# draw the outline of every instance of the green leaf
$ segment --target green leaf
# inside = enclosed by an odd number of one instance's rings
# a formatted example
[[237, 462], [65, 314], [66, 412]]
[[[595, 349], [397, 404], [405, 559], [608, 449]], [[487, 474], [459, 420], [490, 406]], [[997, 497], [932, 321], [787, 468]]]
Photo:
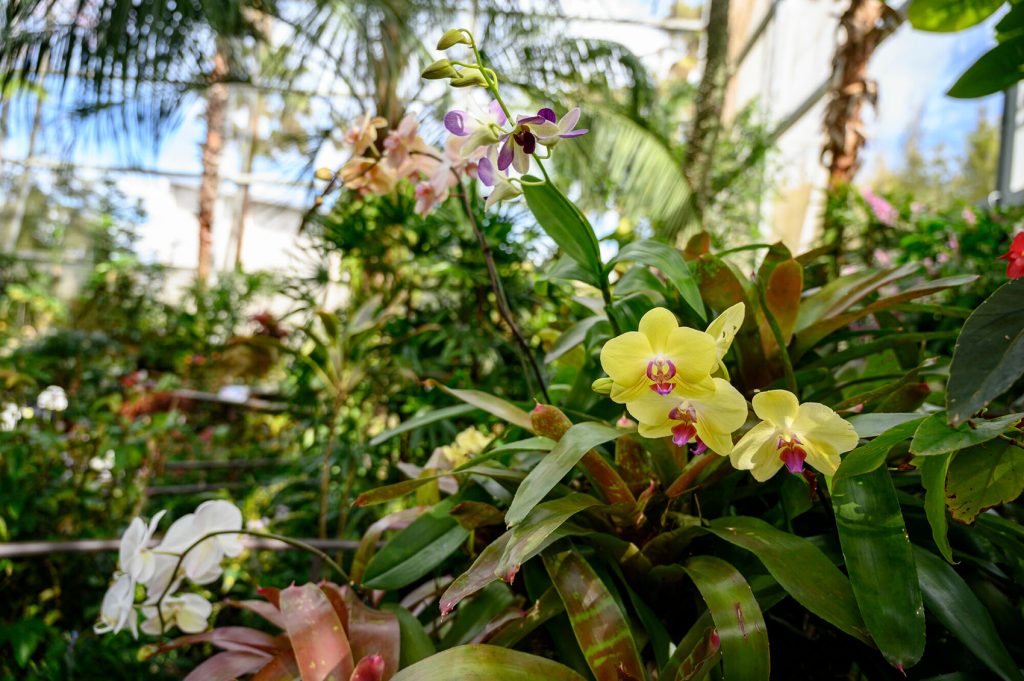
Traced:
[[555, 342], [552, 346], [550, 351], [546, 354], [544, 359], [545, 363], [551, 363], [558, 359], [584, 341], [589, 330], [601, 322], [607, 322], [606, 317], [596, 315], [583, 319], [575, 324], [563, 333]]
[[554, 587], [549, 587], [521, 617], [510, 621], [496, 631], [494, 635], [489, 640], [492, 644], [504, 647], [513, 647], [538, 627], [558, 615], [564, 613], [564, 605]]
[[907, 17], [913, 27], [919, 30], [935, 32], [956, 32], [980, 23], [996, 11], [1004, 4], [1005, 0], [914, 0], [909, 8]]
[[[536, 681], [541, 678], [547, 681], [585, 681], [583, 677], [561, 664], [531, 654], [490, 645], [472, 644], [453, 648], [439, 653], [408, 667], [392, 677], [392, 681], [451, 681], [455, 678], [471, 681], [477, 680], [526, 681]], [[457, 672], [458, 676], [453, 676], [453, 672]]]
[[1005, 681], [1022, 681], [1024, 677], [1002, 642], [989, 612], [954, 569], [929, 552], [919, 547], [914, 547], [914, 551], [920, 584], [926, 608], [982, 662]]
[[[718, 659], [720, 650], [720, 643], [715, 641], [713, 658], [703, 659], [702, 651], [710, 652], [709, 644], [713, 642], [707, 631], [715, 632], [710, 611], [706, 610], [696, 620], [676, 647], [666, 664], [662, 666], [658, 679], [672, 679], [679, 680], [694, 676], [693, 672], [701, 670]], [[682, 670], [682, 665], [688, 662], [686, 670]]]
[[512, 531], [507, 531], [484, 548], [470, 567], [453, 581], [440, 598], [439, 605], [441, 615], [445, 616], [453, 610], [461, 600], [473, 594], [499, 578], [498, 571], [498, 565], [512, 535]]
[[398, 621], [400, 630], [400, 668], [404, 668], [414, 664], [434, 654], [435, 648], [421, 622], [406, 609], [395, 603], [383, 603], [380, 608], [395, 615]]
[[854, 426], [859, 438], [873, 438], [902, 423], [921, 419], [922, 415], [918, 413], [870, 413], [866, 414], [856, 414], [845, 418]]
[[563, 497], [540, 503], [529, 513], [525, 519], [511, 530], [511, 536], [498, 564], [495, 569], [495, 574], [500, 577], [515, 574], [523, 563], [535, 556], [549, 544], [552, 536], [559, 528], [575, 514], [600, 504], [598, 500], [588, 494], [574, 493]]
[[947, 390], [947, 410], [950, 416], [950, 423], [955, 426], [966, 420], [1008, 389], [1024, 372], [1024, 278], [1005, 283], [977, 308], [967, 320], [957, 341], [952, 360]]
[[452, 469], [452, 473], [464, 472], [496, 457], [502, 454], [513, 452], [548, 452], [555, 446], [556, 442], [548, 437], [537, 436], [503, 444], [493, 448]]
[[983, 55], [961, 75], [947, 93], [951, 98], [972, 99], [997, 93], [1008, 88], [1024, 78], [1024, 36], [1018, 35], [1002, 42]]
[[450, 497], [432, 508], [394, 536], [373, 558], [367, 566], [362, 584], [368, 588], [387, 590], [402, 588], [423, 577], [456, 551], [470, 533], [447, 513], [457, 501], [457, 497]]
[[720, 653], [720, 639], [714, 627], [706, 627], [701, 631], [697, 642], [680, 662], [677, 673], [675, 677], [676, 681], [690, 681], [694, 679], [703, 678], [703, 673], [718, 660]]
[[529, 416], [526, 412], [510, 402], [485, 392], [467, 389], [453, 389], [435, 381], [429, 381], [430, 385], [435, 386], [447, 394], [502, 419], [527, 431], [532, 432], [532, 428]]
[[411, 418], [392, 429], [383, 432], [372, 438], [369, 442], [370, 447], [376, 446], [396, 436], [432, 423], [465, 415], [477, 410], [473, 405], [462, 404], [429, 411]]
[[850, 635], [870, 644], [871, 639], [858, 609], [857, 602], [849, 581], [829, 559], [815, 545], [800, 537], [780, 530], [757, 518], [740, 516], [720, 518], [711, 522], [709, 530], [721, 539], [754, 553], [772, 576], [794, 599], [813, 613]]
[[933, 539], [945, 559], [951, 563], [955, 563], [948, 539], [948, 525], [945, 501], [947, 473], [953, 454], [947, 453], [939, 455], [921, 458], [915, 462], [920, 467], [922, 485], [925, 490], [925, 500], [924, 504], [927, 519], [931, 528]]
[[768, 680], [770, 671], [769, 646], [767, 632], [762, 612], [749, 585], [740, 573], [731, 564], [712, 556], [697, 556], [687, 561], [684, 568], [699, 590], [710, 611], [719, 635], [726, 679], [742, 679], [746, 681]]
[[921, 594], [911, 549], [896, 493], [889, 472], [883, 469], [876, 469], [870, 472], [833, 481], [832, 500], [841, 545], [847, 569], [858, 605], [868, 629], [883, 655], [892, 665], [905, 669], [915, 664], [923, 653], [925, 642], [925, 621]]
[[623, 247], [615, 257], [610, 261], [609, 266], [619, 262], [639, 262], [657, 268], [676, 289], [686, 304], [702, 321], [706, 321], [703, 302], [699, 290], [686, 262], [679, 251], [664, 243], [650, 240], [642, 240], [632, 242]]
[[901, 423], [891, 428], [872, 440], [868, 443], [857, 448], [845, 455], [834, 477], [835, 481], [873, 471], [881, 466], [889, 452], [895, 445], [911, 438], [918, 426], [926, 417], [920, 416], [914, 420]]
[[575, 551], [567, 551], [552, 557], [544, 556], [545, 567], [564, 604], [575, 636], [597, 681], [621, 681], [620, 669], [629, 679], [645, 679], [645, 673], [627, 620], [604, 583], [590, 565]]
[[649, 638], [656, 664], [661, 667], [667, 664], [672, 643], [670, 636], [660, 617], [653, 610], [629, 584], [627, 579], [619, 571], [617, 575], [622, 582], [632, 605]]
[[1024, 413], [1018, 413], [988, 420], [979, 419], [970, 424], [965, 423], [955, 428], [948, 426], [945, 413], [938, 413], [931, 416], [921, 423], [914, 434], [910, 449], [911, 453], [918, 456], [933, 456], [961, 450], [996, 438], [1011, 429], [1024, 418]]
[[516, 525], [524, 519], [529, 513], [559, 482], [579, 461], [588, 451], [600, 445], [615, 439], [625, 432], [596, 422], [586, 422], [572, 426], [553, 449], [532, 469], [518, 489], [506, 516], [506, 523], [510, 526]]
[[599, 287], [604, 275], [602, 265], [598, 241], [591, 225], [576, 206], [570, 201], [554, 186], [535, 177], [524, 175], [523, 193], [528, 206], [540, 225], [565, 254], [572, 258], [587, 274], [586, 282]]
[[453, 624], [441, 641], [441, 648], [447, 648], [468, 643], [478, 636], [494, 618], [513, 605], [515, 598], [507, 585], [503, 583], [492, 583], [477, 593], [468, 601], [463, 602], [456, 613]]
[[965, 523], [972, 523], [979, 513], [993, 506], [1011, 501], [1024, 492], [1024, 448], [1003, 440], [991, 440], [985, 443], [957, 452], [950, 465], [946, 485], [946, 503], [954, 520]]

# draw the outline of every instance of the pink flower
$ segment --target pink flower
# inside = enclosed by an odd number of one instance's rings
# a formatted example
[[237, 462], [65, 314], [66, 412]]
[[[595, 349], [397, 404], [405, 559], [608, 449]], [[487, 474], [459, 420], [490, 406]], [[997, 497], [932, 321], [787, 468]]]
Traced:
[[964, 207], [962, 212], [962, 216], [964, 220], [968, 226], [973, 227], [977, 224], [977, 216], [970, 207]]
[[898, 211], [887, 201], [873, 192], [866, 188], [861, 190], [862, 196], [869, 206], [878, 221], [887, 226], [891, 227], [895, 225], [899, 217]]

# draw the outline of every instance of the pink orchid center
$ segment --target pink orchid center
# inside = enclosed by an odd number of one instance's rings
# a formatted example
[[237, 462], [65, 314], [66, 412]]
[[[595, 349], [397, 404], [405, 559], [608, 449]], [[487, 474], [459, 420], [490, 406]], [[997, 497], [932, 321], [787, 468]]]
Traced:
[[674, 363], [666, 358], [658, 356], [648, 362], [646, 373], [649, 380], [652, 381], [651, 389], [661, 395], [666, 395], [672, 392], [674, 385], [671, 381], [676, 376], [676, 369]]
[[685, 408], [675, 407], [669, 413], [669, 419], [678, 422], [671, 429], [673, 443], [678, 446], [684, 446], [693, 439], [697, 437], [695, 425], [695, 414], [693, 408]]
[[778, 438], [777, 449], [779, 457], [786, 466], [790, 473], [797, 474], [803, 472], [806, 458], [806, 452], [801, 446], [799, 439], [794, 436], [782, 436]]

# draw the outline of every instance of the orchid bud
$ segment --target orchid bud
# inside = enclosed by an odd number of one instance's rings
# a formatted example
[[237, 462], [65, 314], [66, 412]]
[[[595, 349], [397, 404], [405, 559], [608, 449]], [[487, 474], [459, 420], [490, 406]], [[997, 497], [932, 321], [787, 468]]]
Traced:
[[564, 413], [555, 406], [538, 404], [530, 413], [532, 429], [537, 434], [558, 441], [571, 428], [572, 423]]
[[440, 59], [431, 64], [422, 71], [421, 77], [425, 79], [440, 79], [457, 77], [460, 73], [453, 67], [448, 59]]
[[334, 177], [334, 173], [330, 169], [325, 167], [320, 167], [315, 172], [315, 179], [323, 181], [330, 181]]
[[474, 68], [468, 68], [459, 72], [457, 76], [451, 78], [450, 83], [453, 87], [472, 87], [477, 86], [484, 87], [488, 87], [488, 81], [478, 69]]
[[463, 30], [458, 28], [453, 28], [445, 32], [437, 44], [437, 50], [445, 50], [457, 44], [463, 44], [472, 45], [471, 41]]
[[609, 376], [595, 380], [592, 384], [592, 390], [603, 395], [609, 395], [611, 391], [613, 382]]

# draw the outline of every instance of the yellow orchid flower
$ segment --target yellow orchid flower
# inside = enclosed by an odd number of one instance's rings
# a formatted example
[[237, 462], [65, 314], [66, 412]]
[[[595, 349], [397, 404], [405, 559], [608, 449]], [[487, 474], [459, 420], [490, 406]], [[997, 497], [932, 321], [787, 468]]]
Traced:
[[635, 400], [628, 402], [626, 406], [631, 415], [639, 421], [639, 434], [645, 437], [662, 437], [671, 435], [676, 445], [683, 446], [692, 441], [696, 444], [693, 454], [702, 454], [707, 448], [720, 455], [728, 455], [733, 449], [732, 433], [744, 424], [748, 412], [746, 402], [737, 389], [724, 379], [714, 378], [710, 389], [697, 389], [681, 387], [666, 396], [649, 390]]
[[715, 340], [718, 367], [722, 372], [727, 380], [729, 376], [723, 360], [729, 349], [737, 332], [743, 324], [745, 313], [745, 303], [739, 302], [727, 309], [714, 320], [707, 328], [707, 333]]
[[709, 388], [711, 370], [715, 368], [716, 352], [714, 339], [707, 333], [685, 327], [679, 327], [676, 318], [668, 309], [658, 307], [651, 310], [642, 317], [638, 331], [627, 332], [608, 341], [601, 350], [601, 365], [612, 381], [610, 396], [615, 402], [626, 403], [639, 397], [649, 391], [664, 395], [670, 394], [679, 385]]
[[795, 395], [785, 390], [770, 390], [755, 395], [752, 401], [754, 412], [763, 421], [747, 432], [730, 453], [731, 462], [737, 469], [749, 470], [757, 481], [769, 480], [784, 464], [792, 474], [802, 472], [805, 462], [825, 474], [834, 475], [840, 463], [840, 454], [851, 450], [857, 446], [858, 437], [852, 425], [827, 406], [812, 402], [800, 404]]

